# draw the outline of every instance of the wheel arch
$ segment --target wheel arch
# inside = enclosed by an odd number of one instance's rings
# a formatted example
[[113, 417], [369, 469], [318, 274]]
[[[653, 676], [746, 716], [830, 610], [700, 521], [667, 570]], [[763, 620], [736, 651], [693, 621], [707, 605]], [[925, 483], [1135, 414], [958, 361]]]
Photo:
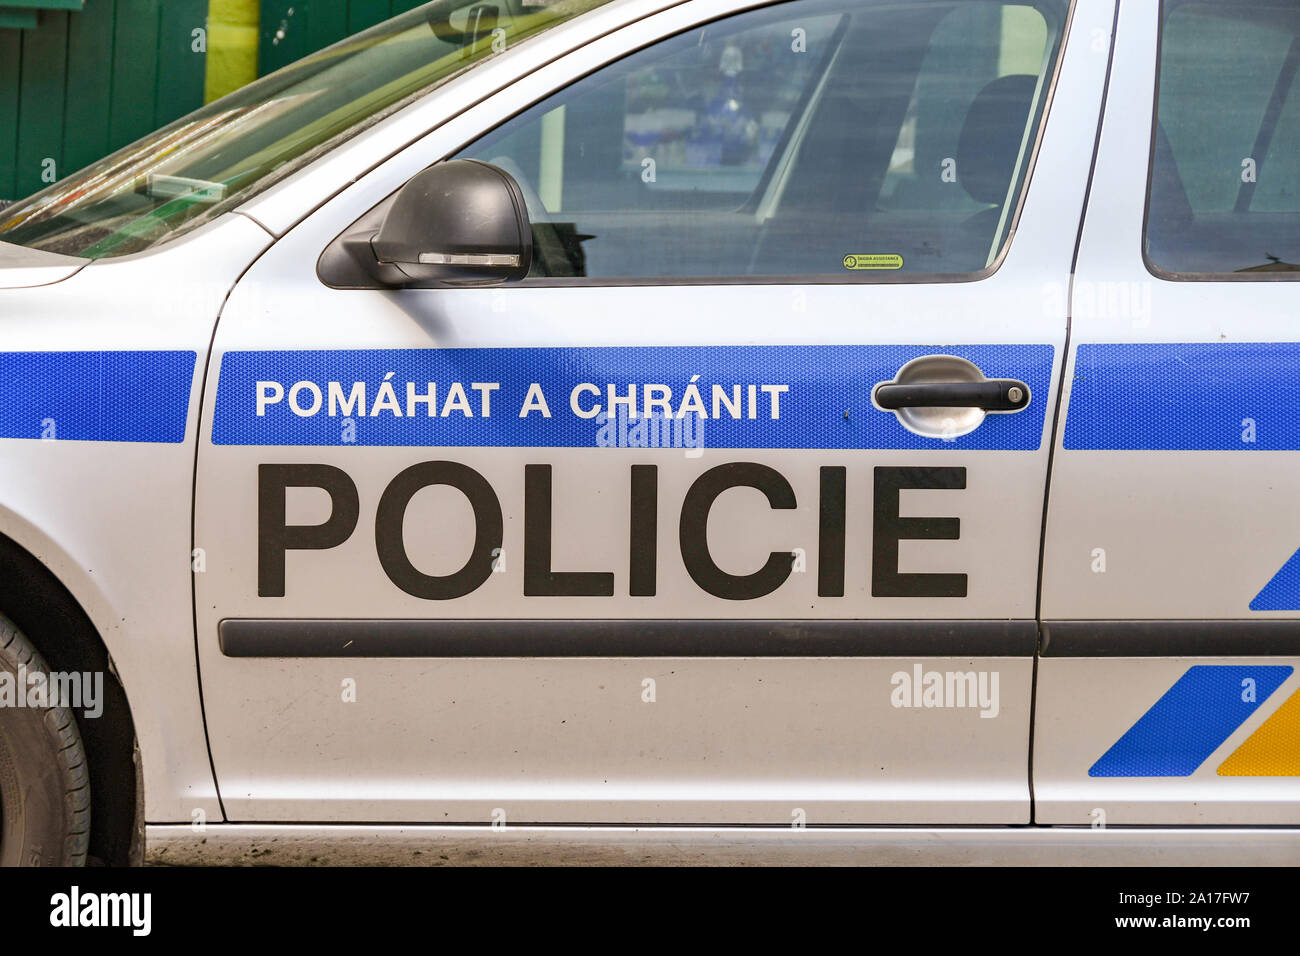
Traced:
[[35, 554], [14, 538], [0, 531], [0, 612], [8, 616], [42, 653], [52, 671], [86, 671], [103, 673], [103, 714], [90, 720], [80, 711], [74, 712], [87, 754], [91, 784], [91, 821], [90, 856], [107, 865], [126, 865], [140, 862], [143, 856], [143, 778], [132, 707], [105, 641], [81, 603], [65, 585]]

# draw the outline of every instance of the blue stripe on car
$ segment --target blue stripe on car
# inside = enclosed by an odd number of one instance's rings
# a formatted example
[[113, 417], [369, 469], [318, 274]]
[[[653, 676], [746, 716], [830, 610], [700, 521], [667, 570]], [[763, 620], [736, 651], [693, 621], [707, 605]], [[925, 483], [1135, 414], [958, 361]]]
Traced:
[[195, 351], [47, 351], [39, 352], [0, 352], [0, 438], [152, 443], [176, 443], [183, 442], [197, 356]]

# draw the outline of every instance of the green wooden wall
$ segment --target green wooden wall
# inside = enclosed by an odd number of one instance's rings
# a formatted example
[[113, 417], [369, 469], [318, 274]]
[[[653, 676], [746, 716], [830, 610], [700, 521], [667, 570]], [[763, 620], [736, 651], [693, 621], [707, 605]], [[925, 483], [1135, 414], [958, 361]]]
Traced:
[[[0, 200], [21, 198], [94, 161], [203, 104], [208, 36], [197, 42], [194, 31], [206, 28], [209, 0], [85, 0], [82, 10], [48, 8], [75, 5], [81, 0], [30, 0], [39, 19], [35, 28], [0, 27]], [[425, 0], [261, 0], [257, 73], [263, 75], [345, 37], [421, 4]]]
[[22, 197], [92, 162], [202, 104], [205, 56], [192, 31], [204, 28], [208, 0], [86, 0], [82, 11], [41, 9], [35, 29], [0, 29], [0, 199]]

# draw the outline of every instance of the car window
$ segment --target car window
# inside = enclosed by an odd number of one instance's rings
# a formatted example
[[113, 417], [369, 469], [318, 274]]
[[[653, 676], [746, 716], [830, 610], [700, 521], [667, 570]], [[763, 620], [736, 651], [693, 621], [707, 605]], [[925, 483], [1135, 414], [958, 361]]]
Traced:
[[856, 0], [797, 0], [731, 17], [659, 42], [581, 80], [508, 121], [458, 154], [500, 165], [521, 183], [534, 225], [535, 253], [531, 279], [655, 279], [764, 276], [813, 276], [865, 281], [925, 275], [969, 276], [996, 261], [1019, 198], [1055, 63], [1067, 4], [1062, 0], [1027, 3], [951, 0], [903, 4]]
[[609, 0], [502, 0], [492, 5], [473, 0], [436, 0], [312, 54], [194, 112], [0, 212], [0, 241], [81, 257], [102, 258], [139, 252], [181, 235], [231, 209], [433, 89], [495, 55]]
[[1174, 275], [1268, 275], [1300, 271], [1300, 95], [1295, 84], [1300, 55], [1300, 4], [1275, 0], [1198, 0], [1186, 3], [1166, 2], [1163, 15], [1159, 75], [1145, 242], [1148, 262], [1156, 271]]

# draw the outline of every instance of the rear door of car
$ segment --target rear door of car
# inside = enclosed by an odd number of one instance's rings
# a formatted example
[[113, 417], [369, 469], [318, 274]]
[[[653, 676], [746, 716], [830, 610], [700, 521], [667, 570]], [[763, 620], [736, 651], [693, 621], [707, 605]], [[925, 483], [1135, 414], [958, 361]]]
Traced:
[[1300, 820], [1300, 426], [1300, 94], [1300, 7], [1287, 1], [1185, 2], [1122, 3], [1106, 114], [1074, 287], [1069, 359], [1051, 480], [1043, 579], [1044, 655], [1039, 668], [1033, 768], [1038, 821], [1059, 824], [1294, 824]]
[[[249, 269], [225, 307], [214, 342], [198, 459], [196, 541], [208, 558], [196, 585], [199, 652], [212, 756], [231, 819], [475, 822], [1026, 823], [1038, 563], [1051, 422], [1064, 342], [1068, 281], [1101, 98], [1113, 3], [799, 1], [753, 8], [713, 1], [677, 7], [585, 46], [439, 127], [323, 205]], [[328, 250], [421, 169], [447, 157], [476, 157], [510, 171], [527, 194], [538, 249], [533, 276], [499, 288], [380, 289], [330, 272]], [[996, 392], [992, 410], [943, 403], [945, 386]]]

